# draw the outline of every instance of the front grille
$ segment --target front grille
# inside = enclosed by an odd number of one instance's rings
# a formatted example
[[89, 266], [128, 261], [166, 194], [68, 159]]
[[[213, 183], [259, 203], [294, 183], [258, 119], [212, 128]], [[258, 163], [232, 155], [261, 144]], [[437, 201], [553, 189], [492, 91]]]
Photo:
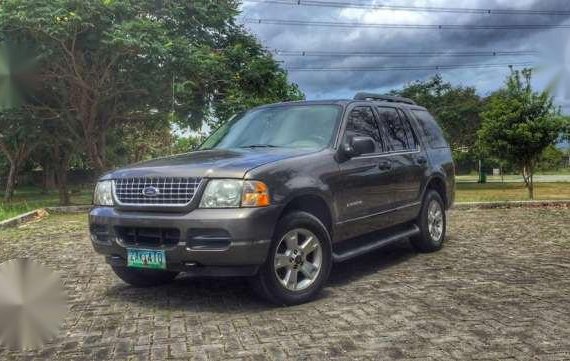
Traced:
[[116, 226], [115, 231], [119, 238], [127, 245], [148, 246], [157, 247], [165, 245], [166, 246], [172, 246], [178, 244], [180, 237], [180, 230], [173, 228], [157, 228], [135, 227], [128, 227]]
[[201, 181], [201, 178], [177, 177], [140, 177], [136, 178], [123, 178], [115, 180], [115, 196], [121, 204], [130, 205], [150, 205], [173, 206], [182, 206], [188, 204], [192, 199]]

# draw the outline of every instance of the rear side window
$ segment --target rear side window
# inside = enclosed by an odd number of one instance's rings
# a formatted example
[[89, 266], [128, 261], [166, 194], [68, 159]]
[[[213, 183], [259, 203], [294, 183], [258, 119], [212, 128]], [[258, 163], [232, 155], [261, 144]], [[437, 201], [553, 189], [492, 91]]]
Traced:
[[383, 144], [373, 111], [371, 107], [355, 107], [350, 113], [345, 133], [345, 141], [348, 142], [351, 137], [358, 136], [367, 136], [372, 138], [375, 142], [375, 153], [383, 152], [385, 148]]
[[412, 112], [418, 121], [421, 127], [425, 137], [427, 141], [431, 148], [446, 148], [448, 147], [447, 143], [444, 138], [443, 133], [441, 129], [434, 118], [428, 111], [422, 110], [412, 110]]
[[379, 107], [378, 110], [382, 126], [384, 129], [385, 137], [390, 144], [393, 151], [403, 151], [416, 149], [416, 145], [415, 138], [407, 118], [402, 118], [395, 108]]

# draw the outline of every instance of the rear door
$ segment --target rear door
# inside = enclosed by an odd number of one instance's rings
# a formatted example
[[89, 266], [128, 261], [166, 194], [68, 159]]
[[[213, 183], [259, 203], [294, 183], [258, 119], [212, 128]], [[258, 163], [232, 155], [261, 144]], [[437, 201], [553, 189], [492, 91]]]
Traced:
[[380, 130], [386, 140], [388, 151], [384, 157], [390, 165], [391, 176], [389, 180], [389, 188], [391, 192], [391, 208], [395, 211], [392, 220], [393, 224], [401, 223], [414, 218], [419, 208], [422, 181], [428, 167], [427, 158], [420, 146], [418, 139], [405, 113], [396, 107], [377, 106]]

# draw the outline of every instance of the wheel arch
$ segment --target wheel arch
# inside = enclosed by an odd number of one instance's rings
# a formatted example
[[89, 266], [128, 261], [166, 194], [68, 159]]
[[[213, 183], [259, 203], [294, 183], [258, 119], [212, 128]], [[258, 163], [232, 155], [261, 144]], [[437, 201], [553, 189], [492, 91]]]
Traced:
[[434, 174], [427, 180], [425, 188], [422, 197], [423, 200], [429, 190], [433, 190], [437, 192], [441, 197], [444, 203], [445, 209], [449, 208], [449, 201], [447, 189], [447, 185], [443, 176], [439, 174]]
[[330, 206], [325, 197], [315, 192], [307, 192], [305, 193], [300, 193], [293, 196], [288, 200], [283, 208], [279, 217], [280, 218], [293, 211], [303, 211], [312, 214], [320, 220], [328, 231], [332, 240], [333, 228], [334, 223], [333, 220], [333, 214]]

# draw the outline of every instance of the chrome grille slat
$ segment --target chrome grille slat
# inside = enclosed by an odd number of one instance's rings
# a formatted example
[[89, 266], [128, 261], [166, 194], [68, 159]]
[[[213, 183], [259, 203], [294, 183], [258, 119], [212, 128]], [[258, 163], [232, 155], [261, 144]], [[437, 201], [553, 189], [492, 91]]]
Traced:
[[[131, 177], [127, 178], [122, 178], [114, 180], [114, 196], [122, 205], [143, 206], [153, 205], [162, 206], [184, 206], [191, 202], [197, 189], [200, 184], [202, 179], [197, 177]], [[148, 187], [154, 187], [159, 190], [159, 194], [155, 196], [145, 196], [142, 190]]]

